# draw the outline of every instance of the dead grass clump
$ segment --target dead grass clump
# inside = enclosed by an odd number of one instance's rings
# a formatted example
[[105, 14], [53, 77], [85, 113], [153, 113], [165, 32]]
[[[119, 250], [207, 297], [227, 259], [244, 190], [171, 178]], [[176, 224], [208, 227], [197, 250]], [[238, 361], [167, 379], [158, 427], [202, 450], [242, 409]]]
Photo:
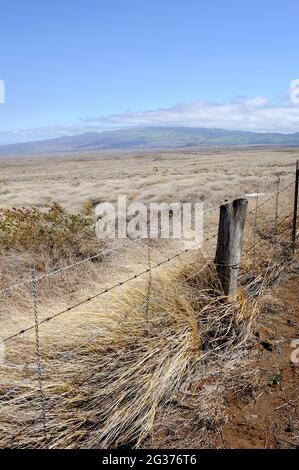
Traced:
[[[91, 330], [86, 329], [78, 338], [78, 344], [67, 350], [64, 345], [64, 331], [57, 335], [55, 345], [50, 340], [55, 324], [49, 324], [41, 334], [42, 356], [46, 402], [47, 433], [50, 447], [118, 447], [124, 445], [136, 447], [149, 445], [158, 424], [160, 431], [165, 431], [177, 423], [173, 418], [173, 406], [178, 410], [183, 406], [193, 410], [184, 423], [202, 429], [195, 445], [199, 446], [207, 430], [216, 428], [227, 420], [228, 412], [225, 398], [229, 393], [245, 394], [257, 386], [256, 372], [250, 369], [245, 357], [258, 310], [258, 301], [250, 299], [245, 290], [241, 291], [236, 302], [229, 302], [221, 296], [219, 289], [212, 293], [210, 281], [217, 285], [215, 271], [207, 266], [200, 272], [190, 273], [190, 265], [186, 271], [182, 267], [171, 270], [161, 269], [153, 277], [147, 322], [145, 311], [147, 296], [147, 282], [139, 280], [123, 292], [121, 297], [109, 299], [110, 308], [119, 314], [119, 322], [113, 330], [100, 335], [95, 333], [96, 322]], [[21, 342], [23, 351], [27, 351], [27, 369], [8, 371], [2, 376], [0, 386], [3, 398], [0, 408], [0, 447], [41, 447], [45, 445], [39, 413], [39, 396], [34, 377], [34, 338], [29, 336]], [[7, 350], [8, 357], [16, 359], [13, 346]], [[70, 334], [73, 325], [66, 319]], [[99, 316], [99, 334], [101, 321]]]

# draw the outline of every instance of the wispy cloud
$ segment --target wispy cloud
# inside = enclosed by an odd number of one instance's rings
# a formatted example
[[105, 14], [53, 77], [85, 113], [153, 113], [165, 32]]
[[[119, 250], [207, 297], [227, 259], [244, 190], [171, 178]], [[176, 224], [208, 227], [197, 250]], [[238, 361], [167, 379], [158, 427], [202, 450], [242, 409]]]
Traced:
[[84, 119], [85, 123], [96, 123], [105, 126], [111, 125], [118, 126], [187, 126], [217, 128], [221, 128], [231, 130], [239, 130], [265, 132], [294, 132], [299, 131], [299, 106], [295, 106], [291, 104], [274, 104], [263, 97], [258, 97], [252, 99], [240, 98], [228, 103], [214, 103], [202, 101], [197, 101], [186, 104], [181, 104], [168, 108], [147, 111], [135, 112], [129, 112], [105, 116], [91, 116]]
[[103, 130], [103, 126], [99, 125], [94, 125], [82, 122], [71, 124], [51, 125], [28, 129], [23, 129], [7, 131], [0, 131], [0, 144], [7, 144], [19, 142], [23, 142], [52, 139], [55, 138], [72, 136], [76, 134], [80, 134], [88, 132], [100, 132]]
[[239, 130], [263, 132], [278, 132], [287, 133], [299, 131], [299, 105], [284, 101], [278, 104], [272, 102], [263, 97], [249, 98], [240, 97], [230, 102], [220, 103], [201, 101], [195, 101], [191, 103], [180, 104], [167, 108], [135, 112], [129, 111], [122, 113], [109, 115], [89, 116], [70, 124], [60, 124], [28, 129], [0, 132], [0, 144], [33, 140], [49, 139], [59, 137], [70, 136], [76, 134], [88, 132], [98, 132], [108, 129], [117, 129], [126, 127], [145, 126], [176, 126], [218, 128], [233, 130]]

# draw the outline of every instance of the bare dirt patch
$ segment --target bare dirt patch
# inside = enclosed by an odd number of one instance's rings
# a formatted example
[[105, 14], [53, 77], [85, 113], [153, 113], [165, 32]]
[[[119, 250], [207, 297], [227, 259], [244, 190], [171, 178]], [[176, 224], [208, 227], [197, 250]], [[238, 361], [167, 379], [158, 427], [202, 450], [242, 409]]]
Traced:
[[261, 370], [263, 378], [261, 389], [256, 399], [249, 404], [245, 404], [238, 400], [234, 401], [230, 404], [232, 419], [222, 430], [223, 446], [227, 448], [298, 448], [299, 442], [299, 421], [298, 417], [299, 405], [299, 365], [291, 362], [290, 358], [292, 350], [291, 343], [294, 339], [299, 338], [299, 275], [294, 273], [279, 287], [275, 293], [277, 300], [281, 303], [280, 307], [273, 307], [263, 312], [255, 335], [260, 340], [255, 347], [256, 359], [252, 365]]
[[[292, 363], [290, 358], [292, 350], [291, 343], [294, 339], [299, 338], [299, 317], [298, 274], [291, 272], [275, 292], [265, 302], [265, 307], [260, 316], [255, 331], [255, 340], [248, 354], [251, 368], [257, 370], [260, 376], [257, 384], [253, 386], [248, 381], [248, 388], [237, 394], [233, 393], [225, 397], [225, 406], [227, 413], [227, 424], [214, 427], [208, 422], [195, 424], [194, 415], [194, 410], [190, 404], [181, 402], [178, 398], [177, 403], [172, 403], [172, 411], [169, 416], [167, 425], [162, 417], [163, 426], [152, 437], [148, 443], [148, 447], [159, 448], [235, 448], [242, 449], [263, 448], [267, 449], [284, 448], [299, 448], [299, 422], [298, 418], [299, 402], [298, 392], [299, 384], [299, 364]], [[205, 431], [201, 431], [204, 425]]]

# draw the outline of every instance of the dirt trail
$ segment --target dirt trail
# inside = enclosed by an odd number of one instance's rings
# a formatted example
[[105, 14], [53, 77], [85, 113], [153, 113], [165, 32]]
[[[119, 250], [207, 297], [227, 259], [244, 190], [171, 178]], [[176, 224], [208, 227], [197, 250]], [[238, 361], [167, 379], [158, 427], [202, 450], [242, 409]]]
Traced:
[[230, 404], [232, 418], [229, 423], [222, 428], [222, 446], [226, 448], [299, 448], [299, 364], [294, 364], [290, 357], [293, 350], [291, 346], [292, 341], [299, 338], [299, 275], [293, 272], [288, 279], [275, 291], [275, 296], [281, 303], [280, 308], [270, 309], [262, 315], [261, 324], [257, 329], [256, 334], [259, 341], [256, 347], [256, 359], [254, 366], [261, 369], [263, 377], [262, 387], [254, 401], [248, 405], [235, 401]]

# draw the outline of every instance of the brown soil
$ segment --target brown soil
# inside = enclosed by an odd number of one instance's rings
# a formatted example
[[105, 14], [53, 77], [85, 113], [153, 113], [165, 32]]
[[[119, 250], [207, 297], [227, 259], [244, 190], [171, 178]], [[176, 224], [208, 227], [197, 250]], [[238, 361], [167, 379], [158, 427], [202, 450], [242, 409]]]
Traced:
[[299, 421], [298, 417], [299, 405], [299, 364], [294, 364], [290, 357], [293, 350], [290, 345], [292, 341], [299, 338], [299, 289], [298, 274], [293, 273], [275, 292], [275, 296], [281, 303], [279, 308], [274, 308], [262, 314], [261, 323], [256, 332], [259, 343], [256, 349], [257, 358], [253, 366], [261, 369], [263, 380], [261, 389], [254, 401], [246, 405], [237, 401], [231, 403], [230, 407], [232, 418], [227, 425], [223, 427], [221, 432], [223, 447], [228, 448], [290, 448], [299, 447]]
[[204, 433], [200, 427], [189, 426], [194, 417], [194, 411], [186, 406], [176, 404], [173, 408], [173, 416], [167, 430], [162, 429], [154, 434], [148, 446], [152, 448], [233, 448], [246, 449], [263, 448], [267, 449], [282, 448], [299, 448], [299, 419], [298, 415], [299, 407], [299, 364], [294, 364], [291, 360], [291, 354], [294, 350], [291, 346], [292, 341], [299, 338], [299, 270], [288, 273], [279, 287], [269, 294], [270, 300], [261, 311], [255, 333], [255, 340], [249, 354], [252, 360], [251, 367], [260, 371], [260, 383], [259, 387], [237, 397], [227, 396], [226, 405], [229, 416], [228, 422], [221, 427], [214, 428], [207, 426]]

